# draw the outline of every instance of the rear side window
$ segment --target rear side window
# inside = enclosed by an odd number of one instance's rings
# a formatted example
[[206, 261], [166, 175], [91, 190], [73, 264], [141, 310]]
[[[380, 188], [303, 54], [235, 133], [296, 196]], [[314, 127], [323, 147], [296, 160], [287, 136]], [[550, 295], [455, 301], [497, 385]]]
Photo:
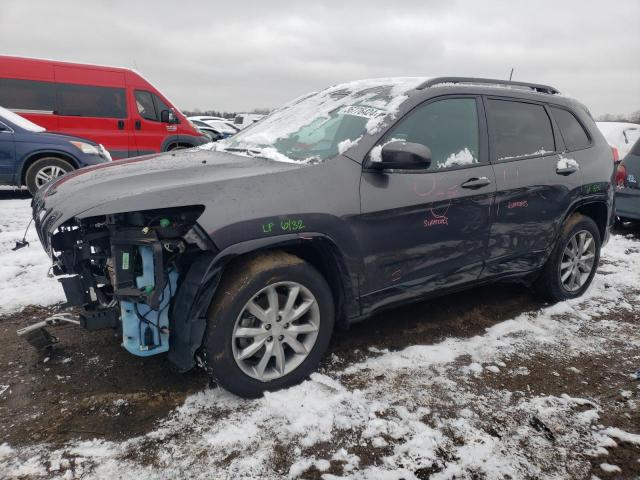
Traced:
[[[432, 159], [429, 170], [436, 170], [471, 165], [479, 162], [479, 129], [476, 102], [475, 98], [453, 98], [433, 102], [418, 107], [387, 133], [381, 145], [385, 143], [397, 140], [423, 144], [431, 149]], [[381, 152], [380, 144], [371, 151], [372, 159]]]
[[587, 133], [580, 123], [572, 113], [561, 108], [551, 107], [553, 117], [554, 117], [559, 128], [566, 146], [569, 151], [582, 149], [588, 147], [590, 144], [590, 139]]
[[514, 101], [490, 99], [488, 113], [494, 139], [494, 158], [500, 161], [523, 157], [541, 155], [555, 151], [555, 144], [551, 122], [543, 106], [539, 105]]
[[50, 82], [13, 79], [0, 79], [0, 106], [10, 109], [19, 110], [31, 110], [52, 113], [55, 109], [55, 84]]
[[126, 118], [126, 112], [125, 93], [124, 89], [107, 87], [102, 87], [68, 84], [58, 84], [58, 105], [57, 114], [67, 116], [74, 116], [108, 118]]

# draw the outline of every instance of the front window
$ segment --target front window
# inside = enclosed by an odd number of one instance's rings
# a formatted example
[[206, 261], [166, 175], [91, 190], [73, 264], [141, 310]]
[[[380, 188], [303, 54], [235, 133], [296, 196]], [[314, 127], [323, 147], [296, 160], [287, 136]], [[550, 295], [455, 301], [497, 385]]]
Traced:
[[426, 146], [431, 150], [432, 158], [429, 170], [435, 170], [461, 167], [479, 163], [479, 131], [477, 109], [475, 98], [452, 98], [437, 101], [423, 105], [415, 109], [390, 130], [385, 136], [380, 144], [372, 149], [370, 156], [371, 161], [381, 161], [381, 154], [382, 146], [393, 141], [402, 141], [421, 144]]
[[155, 121], [159, 121], [159, 117], [155, 109], [151, 93], [144, 91], [136, 91], [135, 93], [137, 110], [141, 117], [147, 120]]
[[304, 96], [275, 111], [265, 118], [237, 134], [228, 141], [220, 142], [216, 148], [236, 153], [269, 158], [274, 160], [307, 163], [320, 162], [335, 156], [357, 143], [364, 135], [376, 133], [387, 122], [395, 116], [402, 102], [408, 98], [408, 93], [422, 83], [426, 79], [412, 77], [365, 80], [334, 86], [323, 91]]

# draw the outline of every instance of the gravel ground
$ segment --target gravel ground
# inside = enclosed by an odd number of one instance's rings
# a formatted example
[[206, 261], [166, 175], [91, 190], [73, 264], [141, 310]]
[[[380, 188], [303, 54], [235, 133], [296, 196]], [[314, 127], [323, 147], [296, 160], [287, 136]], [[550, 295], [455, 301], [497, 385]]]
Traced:
[[640, 478], [640, 382], [635, 376], [640, 367], [640, 233], [627, 229], [613, 236], [603, 255], [595, 283], [584, 298], [551, 306], [540, 303], [528, 289], [516, 285], [498, 284], [392, 310], [336, 335], [320, 370], [301, 385], [252, 401], [242, 400], [210, 385], [200, 370], [177, 375], [164, 357], [141, 359], [127, 354], [110, 332], [87, 332], [69, 325], [54, 330], [60, 341], [50, 351], [40, 354], [17, 338], [14, 330], [50, 315], [58, 307], [30, 306], [0, 317], [0, 478], [325, 478], [397, 479], [484, 478]]

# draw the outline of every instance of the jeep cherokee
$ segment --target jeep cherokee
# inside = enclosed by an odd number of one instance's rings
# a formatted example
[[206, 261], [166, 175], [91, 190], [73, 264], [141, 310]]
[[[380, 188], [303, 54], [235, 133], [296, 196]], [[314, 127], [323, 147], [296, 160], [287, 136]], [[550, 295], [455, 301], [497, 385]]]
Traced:
[[222, 387], [248, 398], [302, 381], [317, 366], [335, 328], [365, 318], [382, 308], [508, 278], [531, 283], [551, 302], [582, 296], [594, 276], [612, 217], [613, 154], [584, 105], [548, 86], [486, 79], [443, 77], [438, 78], [386, 78], [346, 83], [298, 98], [233, 137], [195, 149], [145, 156], [72, 172], [44, 186], [33, 199], [33, 214], [41, 242], [53, 260], [53, 273], [59, 276], [69, 304], [82, 307], [79, 323], [89, 329], [118, 328], [124, 348], [136, 356], [165, 353], [181, 372], [200, 364]]

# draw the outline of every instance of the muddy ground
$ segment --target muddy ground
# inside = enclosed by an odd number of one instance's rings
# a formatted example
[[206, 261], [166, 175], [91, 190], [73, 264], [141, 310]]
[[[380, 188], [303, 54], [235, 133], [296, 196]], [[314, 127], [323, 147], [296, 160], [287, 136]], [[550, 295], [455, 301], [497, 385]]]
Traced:
[[[28, 307], [22, 312], [0, 318], [0, 444], [25, 445], [40, 443], [60, 445], [71, 439], [125, 439], [149, 432], [190, 394], [208, 387], [207, 377], [199, 369], [183, 375], [176, 373], [164, 357], [140, 358], [127, 354], [111, 332], [88, 332], [73, 326], [60, 327], [53, 331], [60, 341], [48, 351], [39, 353], [15, 335], [16, 330], [46, 317], [57, 309]], [[323, 370], [341, 367], [365, 359], [370, 346], [394, 350], [417, 344], [433, 344], [450, 336], [467, 337], [482, 333], [485, 328], [524, 312], [538, 309], [543, 305], [526, 287], [501, 283], [385, 312], [344, 332], [337, 332], [328, 352], [339, 357], [340, 363], [324, 361]], [[526, 395], [567, 393], [572, 396], [594, 399], [603, 407], [602, 425], [616, 427], [629, 432], [640, 433], [640, 420], [637, 410], [631, 410], [619, 392], [638, 388], [628, 373], [640, 370], [640, 351], [636, 356], [628, 353], [621, 357], [583, 358], [572, 362], [580, 374], [543, 356], [535, 358], [528, 366], [529, 376], [495, 377], [496, 385], [476, 384], [477, 389], [500, 386]], [[640, 474], [640, 446], [620, 442], [618, 447], [610, 451], [608, 461], [621, 467], [624, 473], [608, 475], [597, 468], [600, 461], [594, 459], [593, 472], [601, 478], [638, 478]], [[629, 322], [640, 327], [640, 312], [637, 308], [634, 313], [610, 314], [606, 318]], [[286, 452], [282, 452], [283, 472], [287, 471]], [[367, 459], [367, 451], [362, 451], [360, 456]], [[373, 456], [385, 453], [371, 450]]]

